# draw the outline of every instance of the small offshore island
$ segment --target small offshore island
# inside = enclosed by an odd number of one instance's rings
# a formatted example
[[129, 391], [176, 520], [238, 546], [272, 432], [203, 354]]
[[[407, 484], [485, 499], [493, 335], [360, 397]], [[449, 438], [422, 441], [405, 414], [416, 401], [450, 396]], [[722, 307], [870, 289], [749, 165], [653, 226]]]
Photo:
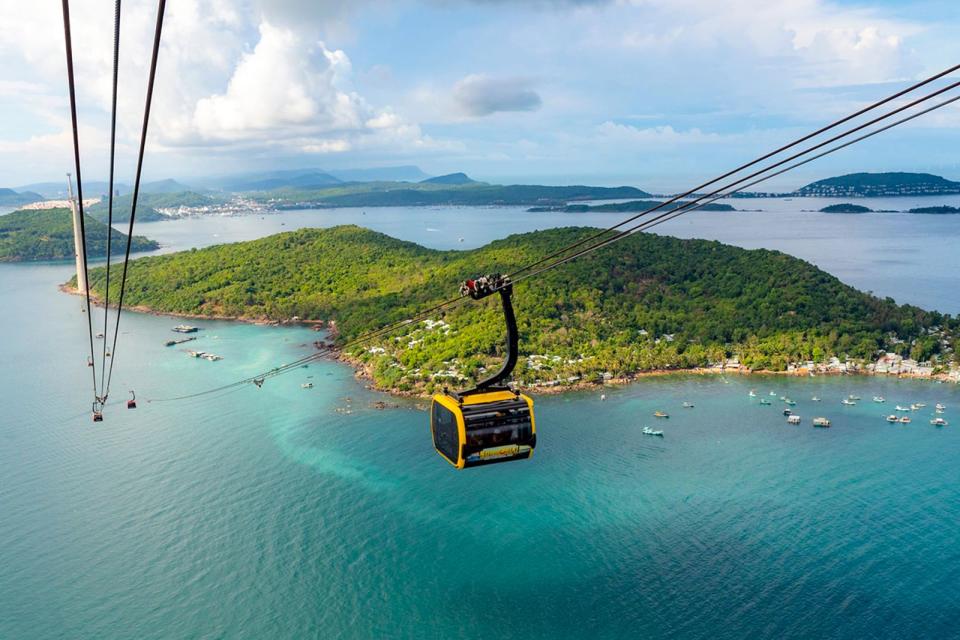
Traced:
[[[787, 373], [811, 366], [824, 370], [865, 371], [882, 354], [888, 371], [921, 373], [902, 359], [930, 363], [922, 373], [946, 377], [954, 375], [960, 320], [862, 293], [808, 263], [776, 251], [740, 249], [717, 242], [635, 234], [618, 245], [516, 285], [516, 307], [523, 341], [515, 378], [524, 385], [559, 388], [631, 379], [645, 374], [713, 368]], [[515, 235], [470, 251], [438, 251], [352, 225], [323, 229], [304, 229], [250, 241], [139, 259], [131, 263], [126, 302], [139, 311], [261, 322], [324, 322], [339, 344], [453, 296], [462, 279], [484, 273], [508, 272], [597, 231], [591, 228], [571, 227]], [[504, 332], [497, 305], [489, 301], [464, 305], [340, 356], [362, 368], [379, 389], [420, 395], [442, 386], [464, 385], [498, 362]], [[105, 271], [96, 268], [89, 279], [95, 295], [102, 296]]]

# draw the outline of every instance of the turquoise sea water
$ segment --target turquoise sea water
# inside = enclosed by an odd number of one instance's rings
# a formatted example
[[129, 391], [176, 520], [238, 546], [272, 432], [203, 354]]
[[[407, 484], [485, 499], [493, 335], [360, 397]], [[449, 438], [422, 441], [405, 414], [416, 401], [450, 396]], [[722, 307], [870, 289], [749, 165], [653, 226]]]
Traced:
[[[329, 361], [229, 394], [174, 404], [145, 401], [250, 375], [302, 355], [315, 332], [205, 321], [196, 343], [166, 348], [175, 319], [131, 314], [124, 318], [110, 408], [103, 423], [90, 422], [80, 300], [55, 291], [70, 269], [64, 265], [0, 265], [3, 412], [0, 418], [0, 638], [634, 638], [935, 638], [956, 637], [960, 608], [955, 592], [960, 566], [960, 466], [960, 389], [954, 385], [864, 378], [669, 377], [608, 390], [537, 398], [539, 446], [532, 461], [455, 473], [432, 451], [424, 412], [412, 401], [398, 401], [365, 389], [345, 366]], [[895, 403], [927, 402], [910, 425], [888, 425], [882, 417]], [[793, 397], [804, 424], [786, 425], [779, 396]], [[226, 359], [214, 363], [188, 358], [185, 347], [213, 351]], [[936, 401], [947, 405], [948, 428], [928, 424]], [[141, 407], [130, 412], [122, 406], [129, 388], [136, 388]], [[769, 408], [748, 397], [748, 390], [777, 394]], [[831, 430], [810, 427], [816, 414], [833, 419]], [[664, 439], [641, 435], [643, 425], [665, 430]], [[864, 397], [854, 408], [839, 405], [849, 393]], [[376, 410], [375, 400], [397, 402], [398, 408]], [[670, 420], [654, 420], [657, 408], [670, 412]]]

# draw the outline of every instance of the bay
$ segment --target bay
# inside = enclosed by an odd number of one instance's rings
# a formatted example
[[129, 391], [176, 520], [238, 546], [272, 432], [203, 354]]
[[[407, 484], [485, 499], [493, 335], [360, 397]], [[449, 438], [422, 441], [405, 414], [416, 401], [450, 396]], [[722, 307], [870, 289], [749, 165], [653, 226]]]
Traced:
[[[369, 391], [341, 363], [321, 362], [256, 387], [174, 403], [160, 400], [241, 378], [302, 356], [317, 334], [309, 330], [202, 321], [196, 342], [165, 348], [174, 319], [125, 313], [106, 421], [90, 422], [85, 318], [78, 299], [56, 291], [71, 269], [67, 264], [0, 265], [0, 358], [4, 407], [0, 419], [0, 638], [371, 638], [586, 637], [611, 638], [951, 637], [960, 609], [953, 593], [960, 560], [957, 500], [960, 390], [954, 385], [875, 378], [665, 377], [607, 390], [537, 398], [540, 445], [532, 461], [455, 473], [433, 452], [421, 404]], [[938, 253], [956, 239], [956, 216], [808, 214], [785, 202], [783, 212], [691, 213], [659, 231], [789, 250], [834, 272], [862, 273], [863, 288], [946, 311], [958, 309], [955, 256]], [[527, 214], [511, 209], [325, 211], [149, 223], [137, 229], [173, 249], [257, 237], [286, 229], [353, 222], [437, 248], [475, 247], [508, 233], [585, 221], [576, 214]], [[890, 425], [882, 419], [894, 404], [926, 403], [909, 425]], [[786, 425], [778, 397], [793, 397], [802, 425]], [[929, 424], [935, 402], [945, 403], [951, 426], [939, 429]], [[219, 363], [190, 358], [187, 347], [222, 354]], [[832, 418], [832, 429], [811, 428], [816, 415]], [[123, 408], [129, 389], [137, 390], [138, 409]], [[748, 390], [770, 396], [774, 406], [759, 406]], [[643, 425], [665, 430], [664, 439], [642, 435]], [[850, 393], [865, 398], [852, 408], [839, 404]], [[653, 419], [655, 409], [671, 413], [668, 420]], [[590, 216], [595, 224], [623, 218]], [[381, 411], [376, 400], [398, 405]]]

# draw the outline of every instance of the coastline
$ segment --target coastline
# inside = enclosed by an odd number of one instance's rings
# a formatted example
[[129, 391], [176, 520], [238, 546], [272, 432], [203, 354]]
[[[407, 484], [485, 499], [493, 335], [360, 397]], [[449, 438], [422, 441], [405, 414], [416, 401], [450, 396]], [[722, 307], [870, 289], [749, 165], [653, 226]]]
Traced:
[[[812, 370], [804, 365], [781, 371], [765, 370], [754, 370], [738, 364], [732, 365], [728, 363], [707, 367], [657, 369], [635, 372], [626, 376], [595, 381], [551, 381], [539, 384], [526, 384], [522, 386], [540, 395], [559, 395], [564, 393], [624, 386], [638, 382], [644, 378], [691, 375], [714, 376], [735, 375], [739, 376], [796, 377], [835, 376], [892, 377], [899, 379], [920, 380], [960, 384], [960, 370], [955, 369], [948, 372], [892, 372], [871, 370], [871, 365], [850, 362], [843, 364], [843, 369], [830, 369], [825, 366]], [[193, 314], [174, 312], [160, 312], [141, 305], [127, 306], [125, 310], [161, 317], [214, 321], [229, 321], [264, 326], [284, 326], [299, 325], [312, 327], [316, 331], [326, 329], [330, 338], [337, 335], [336, 320], [306, 320], [298, 318], [282, 321], [261, 317]], [[372, 373], [370, 365], [334, 346], [324, 346], [329, 350], [327, 357], [353, 367], [355, 379], [364, 381], [368, 389], [379, 391], [398, 397], [417, 399], [429, 398], [430, 394], [421, 389], [407, 391], [379, 386]], [[63, 293], [79, 296], [79, 291], [68, 283], [63, 283], [57, 287]], [[103, 299], [91, 292], [90, 298], [93, 306], [104, 307]]]

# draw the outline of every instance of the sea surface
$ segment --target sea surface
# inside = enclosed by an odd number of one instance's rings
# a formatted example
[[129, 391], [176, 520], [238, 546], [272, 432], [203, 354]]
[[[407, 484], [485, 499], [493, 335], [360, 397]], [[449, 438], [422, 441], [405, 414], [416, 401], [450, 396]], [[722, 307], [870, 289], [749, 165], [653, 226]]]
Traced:
[[[181, 401], [162, 400], [245, 377], [306, 354], [317, 334], [310, 330], [203, 321], [195, 342], [165, 348], [176, 319], [125, 313], [105, 422], [91, 423], [85, 318], [78, 298], [57, 292], [71, 264], [0, 264], [0, 390], [0, 638], [745, 638], [958, 638], [960, 554], [960, 389], [955, 385], [861, 377], [666, 376], [601, 391], [537, 397], [539, 444], [533, 460], [456, 473], [433, 452], [422, 404], [369, 391], [339, 362], [320, 362], [255, 387]], [[834, 216], [797, 211], [822, 206], [806, 198], [765, 213], [689, 214], [661, 232], [780, 249], [804, 257], [859, 287], [945, 311], [960, 311], [957, 277], [960, 217], [893, 214]], [[587, 222], [577, 214], [522, 215], [517, 209], [455, 209], [302, 212], [143, 224], [137, 230], [175, 249], [245, 239], [294, 228], [353, 222], [437, 248], [474, 247], [512, 232]], [[908, 426], [884, 421], [896, 404], [925, 403]], [[787, 425], [780, 396], [795, 399], [801, 425]], [[945, 429], [929, 424], [936, 402], [947, 405]], [[190, 358], [188, 348], [218, 353], [219, 363]], [[816, 415], [832, 419], [830, 430], [811, 427]], [[644, 425], [664, 430], [663, 438], [642, 435]], [[862, 397], [855, 407], [839, 404], [850, 394]], [[761, 208], [760, 201], [738, 200], [734, 206]], [[138, 409], [123, 406], [134, 388]], [[623, 215], [589, 219], [603, 225]], [[763, 407], [749, 390], [773, 402]]]

